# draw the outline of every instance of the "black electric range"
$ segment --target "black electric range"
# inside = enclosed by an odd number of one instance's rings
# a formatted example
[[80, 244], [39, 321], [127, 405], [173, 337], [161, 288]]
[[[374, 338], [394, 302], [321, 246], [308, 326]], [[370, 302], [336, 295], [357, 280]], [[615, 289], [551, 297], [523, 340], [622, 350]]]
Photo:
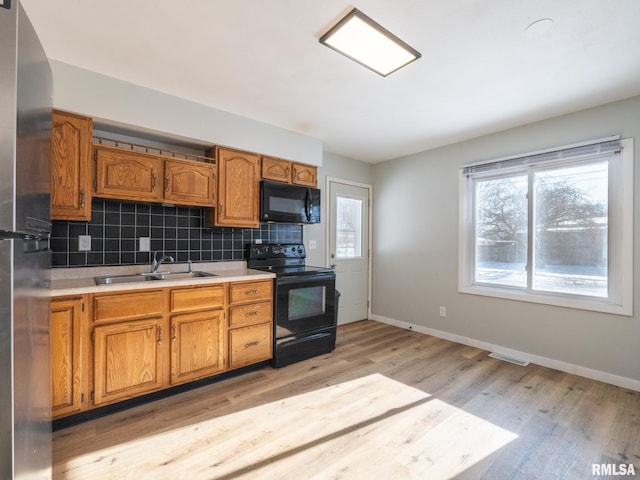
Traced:
[[276, 276], [274, 283], [274, 353], [271, 365], [277, 368], [332, 351], [335, 347], [337, 318], [337, 296], [335, 286], [335, 272], [332, 268], [305, 265], [306, 251], [303, 244], [251, 244], [248, 249], [247, 264], [249, 268], [273, 272]]

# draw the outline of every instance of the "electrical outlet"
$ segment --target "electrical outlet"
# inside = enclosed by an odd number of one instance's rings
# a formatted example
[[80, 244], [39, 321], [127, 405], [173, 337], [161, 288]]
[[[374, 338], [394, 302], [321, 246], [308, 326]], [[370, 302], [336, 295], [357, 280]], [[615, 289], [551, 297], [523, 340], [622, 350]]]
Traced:
[[317, 241], [315, 240], [309, 240], [309, 248], [310, 250], [317, 249]]
[[142, 252], [149, 252], [150, 250], [150, 237], [139, 237], [139, 251]]
[[81, 251], [90, 251], [91, 249], [91, 236], [89, 235], [79, 235], [78, 238], [78, 250]]
[[439, 313], [440, 317], [446, 317], [446, 307], [444, 306], [440, 306], [439, 309]]

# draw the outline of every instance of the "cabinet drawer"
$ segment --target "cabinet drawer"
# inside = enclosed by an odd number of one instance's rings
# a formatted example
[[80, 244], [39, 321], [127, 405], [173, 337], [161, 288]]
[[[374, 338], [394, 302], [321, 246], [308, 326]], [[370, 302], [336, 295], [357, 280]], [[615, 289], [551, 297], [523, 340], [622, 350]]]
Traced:
[[272, 300], [273, 288], [273, 284], [272, 280], [267, 280], [263, 281], [259, 281], [238, 283], [232, 283], [230, 287], [230, 304], [234, 304], [266, 300]]
[[262, 324], [234, 329], [229, 331], [229, 367], [233, 369], [270, 359], [272, 356], [272, 328], [271, 323]]
[[163, 315], [163, 292], [159, 290], [148, 291], [127, 293], [119, 293], [104, 295], [98, 295], [94, 296], [93, 305], [93, 314], [94, 322], [110, 322], [157, 316]]
[[172, 289], [170, 296], [171, 312], [181, 312], [198, 310], [212, 308], [224, 308], [225, 290], [224, 285], [220, 285], [201, 287], [192, 287], [181, 289]]
[[259, 323], [270, 322], [272, 319], [272, 301], [265, 301], [263, 302], [255, 303], [239, 306], [230, 307], [229, 311], [230, 321], [229, 326], [232, 328], [242, 326], [253, 325]]

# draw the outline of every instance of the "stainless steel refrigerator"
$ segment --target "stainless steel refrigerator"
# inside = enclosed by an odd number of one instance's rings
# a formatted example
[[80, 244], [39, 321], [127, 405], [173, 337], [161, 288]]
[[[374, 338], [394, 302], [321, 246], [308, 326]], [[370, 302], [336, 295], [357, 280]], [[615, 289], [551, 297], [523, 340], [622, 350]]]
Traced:
[[0, 479], [51, 479], [50, 365], [49, 342], [49, 309], [47, 271], [50, 267], [49, 235], [50, 227], [49, 200], [50, 182], [49, 176], [50, 124], [52, 97], [52, 83], [50, 67], [36, 34], [18, 0], [0, 0]]

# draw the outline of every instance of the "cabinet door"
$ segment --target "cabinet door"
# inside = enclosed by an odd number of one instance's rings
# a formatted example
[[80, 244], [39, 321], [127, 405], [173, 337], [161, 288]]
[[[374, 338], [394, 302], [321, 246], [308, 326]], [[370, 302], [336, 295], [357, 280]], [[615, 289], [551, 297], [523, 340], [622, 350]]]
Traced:
[[261, 175], [263, 179], [291, 183], [291, 178], [292, 170], [290, 161], [272, 157], [263, 156], [262, 158]]
[[215, 225], [254, 228], [259, 227], [259, 184], [260, 178], [259, 157], [254, 154], [223, 148], [216, 148], [216, 159], [218, 166], [217, 208], [215, 214]]
[[65, 220], [80, 220], [89, 221], [91, 217], [91, 149], [92, 119], [54, 110], [52, 114], [51, 159], [51, 218]]
[[99, 197], [126, 200], [157, 202], [162, 200], [162, 188], [161, 184], [162, 161], [160, 157], [141, 152], [129, 151], [118, 148], [99, 145], [95, 147], [96, 165], [96, 182], [95, 194]]
[[316, 187], [317, 185], [317, 167], [312, 166], [303, 164], [293, 163], [292, 168], [292, 183], [305, 186]]
[[229, 368], [233, 369], [270, 359], [272, 356], [272, 323], [261, 324], [229, 330]]
[[224, 311], [220, 310], [174, 315], [171, 320], [171, 383], [176, 384], [215, 374], [224, 370], [225, 334]]
[[94, 404], [97, 406], [122, 400], [161, 389], [163, 385], [163, 359], [166, 354], [164, 343], [167, 335], [163, 330], [164, 322], [162, 318], [152, 318], [150, 319], [97, 326], [94, 329]]
[[190, 160], [169, 159], [165, 160], [164, 195], [165, 200], [178, 204], [211, 207], [215, 206], [214, 200], [215, 184], [215, 166], [212, 164], [202, 163]]
[[51, 399], [52, 417], [56, 418], [83, 410], [86, 390], [88, 372], [82, 368], [83, 350], [84, 344], [82, 336], [83, 326], [83, 297], [56, 299], [51, 300], [50, 334], [51, 344], [50, 354], [51, 362]]

